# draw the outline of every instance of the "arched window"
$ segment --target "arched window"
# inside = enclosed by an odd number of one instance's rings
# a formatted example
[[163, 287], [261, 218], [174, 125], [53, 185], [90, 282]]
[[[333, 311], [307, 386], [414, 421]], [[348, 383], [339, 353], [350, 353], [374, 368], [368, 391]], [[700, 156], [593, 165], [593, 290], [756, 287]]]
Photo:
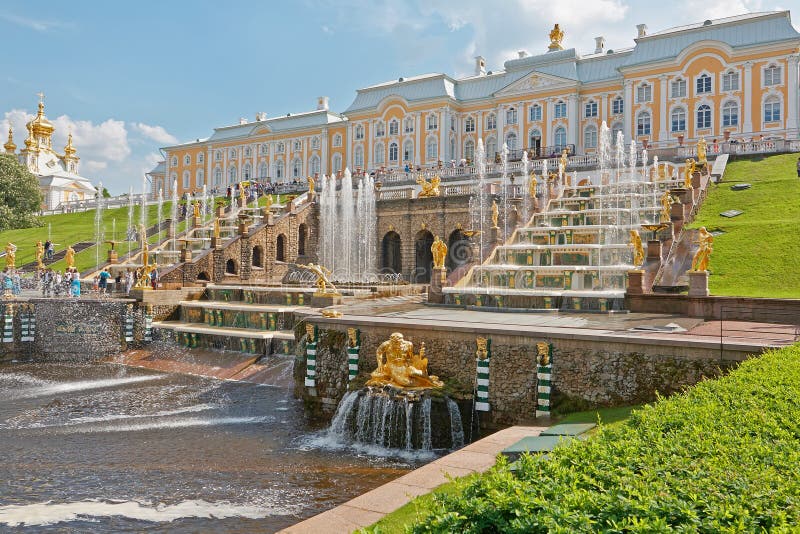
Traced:
[[385, 125], [382, 121], [378, 121], [375, 125], [375, 137], [384, 137], [385, 135]]
[[650, 113], [645, 111], [638, 114], [636, 124], [636, 135], [650, 135], [651, 131], [651, 118]]
[[[319, 149], [320, 145], [320, 141], [319, 137], [316, 136], [312, 138], [311, 142], [311, 146], [313, 150], [315, 150]], [[363, 134], [363, 125], [362, 127], [362, 136]]]
[[764, 122], [776, 122], [781, 120], [781, 103], [779, 98], [772, 96], [767, 99], [764, 104]]
[[276, 261], [286, 262], [286, 238], [284, 234], [279, 234], [276, 239]]
[[218, 167], [214, 169], [214, 185], [217, 186], [221, 186], [222, 184], [222, 169]]
[[621, 122], [615, 122], [614, 124], [613, 122], [611, 129], [612, 141], [615, 145], [616, 144], [618, 137], [619, 139], [619, 134], [623, 133], [623, 126]]
[[235, 183], [237, 180], [237, 170], [235, 166], [231, 166], [229, 169], [229, 183]]
[[566, 147], [567, 141], [566, 129], [562, 126], [559, 126], [554, 133], [554, 138], [555, 144], [559, 152]]
[[189, 189], [190, 187], [190, 172], [187, 170], [183, 172], [182, 179], [183, 185], [182, 183], [183, 189]]
[[505, 142], [507, 147], [510, 151], [513, 151], [517, 149], [517, 135], [513, 132], [511, 132], [507, 134]]
[[528, 146], [531, 150], [539, 148], [541, 144], [541, 131], [537, 127], [529, 131], [529, 139]]
[[468, 117], [465, 121], [465, 131], [466, 133], [470, 133], [475, 132], [475, 119], [472, 117]]
[[383, 272], [398, 273], [402, 272], [402, 260], [401, 239], [399, 234], [394, 231], [389, 231], [383, 237], [381, 245], [381, 269]]
[[517, 123], [517, 112], [516, 108], [512, 107], [506, 110], [506, 124], [512, 125]]
[[312, 176], [321, 173], [321, 164], [319, 156], [315, 155], [310, 158], [309, 163], [309, 171]]
[[686, 112], [684, 108], [679, 107], [672, 110], [670, 118], [671, 118], [671, 132], [682, 132], [686, 130]]
[[302, 141], [300, 140], [296, 140], [294, 141], [293, 142], [293, 152], [297, 152], [302, 150]]
[[696, 80], [696, 94], [704, 94], [712, 92], [712, 81], [711, 77], [707, 74], [701, 74]]
[[497, 141], [493, 136], [487, 139], [485, 151], [486, 157], [488, 161], [493, 161], [496, 153], [497, 153]]
[[438, 143], [436, 137], [428, 137], [426, 141], [426, 159], [429, 161], [434, 161], [438, 159]]
[[268, 144], [266, 143], [262, 143], [260, 146], [260, 154], [263, 155], [267, 155], [269, 151]]
[[394, 119], [389, 122], [389, 135], [398, 135], [399, 133], [399, 122]]
[[237, 265], [234, 259], [228, 259], [226, 262], [226, 266], [225, 270], [226, 274], [237, 274]]
[[260, 245], [254, 246], [252, 250], [251, 263], [253, 267], [262, 268], [264, 267], [263, 258], [263, 248]]
[[438, 129], [438, 117], [434, 114], [429, 114], [427, 117], [426, 122], [427, 126], [427, 130], [434, 130]]
[[529, 107], [529, 117], [530, 121], [542, 121], [542, 108], [539, 104], [535, 104]]
[[393, 142], [389, 145], [389, 159], [390, 163], [397, 163], [398, 159], [398, 147], [397, 143]]
[[283, 179], [285, 175], [285, 169], [283, 160], [277, 160], [275, 164], [275, 178], [278, 179]]
[[251, 179], [251, 167], [250, 163], [246, 163], [243, 168], [242, 179], [246, 181]]
[[229, 154], [229, 158], [232, 159], [236, 159], [237, 157], [237, 150], [235, 149], [230, 149]]
[[471, 140], [466, 140], [464, 147], [464, 158], [470, 162], [474, 161], [475, 143]]
[[412, 141], [406, 140], [403, 145], [403, 161], [408, 162], [413, 161], [414, 158], [413, 155], [414, 150]]
[[734, 101], [729, 101], [724, 104], [722, 109], [723, 127], [738, 126], [738, 104]]
[[168, 192], [171, 192], [174, 188], [176, 191], [178, 186], [177, 181], [177, 174], [173, 172], [170, 176], [170, 180], [168, 186]]
[[266, 162], [262, 162], [259, 167], [259, 178], [261, 181], [265, 181], [268, 176], [268, 168]]
[[374, 160], [377, 165], [382, 165], [385, 161], [385, 149], [383, 143], [377, 143], [374, 148]]
[[353, 163], [355, 167], [364, 167], [364, 150], [362, 146], [357, 146], [354, 151], [354, 163]]
[[490, 114], [487, 116], [486, 123], [486, 129], [488, 130], [492, 130], [496, 129], [496, 115], [494, 114]]
[[768, 65], [764, 70], [764, 86], [768, 86], [779, 85], [781, 82], [782, 74], [782, 70], [780, 66], [776, 65]]
[[198, 153], [197, 156], [197, 163], [200, 164], [204, 163], [204, 154], [202, 153]]
[[342, 145], [342, 136], [339, 134], [335, 134], [333, 140], [333, 147], [341, 147]]
[[177, 167], [178, 163], [178, 158], [175, 156], [174, 155], [171, 159], [171, 166], [173, 167]]
[[223, 154], [222, 150], [217, 150], [215, 153], [215, 160], [217, 161], [221, 161], [223, 158]]
[[303, 166], [302, 162], [299, 158], [295, 158], [292, 162], [292, 178], [300, 178], [303, 174]]
[[711, 128], [711, 110], [710, 106], [704, 104], [697, 107], [696, 120], [696, 129], [706, 129]]
[[356, 125], [355, 130], [355, 138], [356, 140], [360, 140], [364, 138], [364, 129], [363, 125], [358, 124], [360, 125]]
[[184, 165], [190, 165], [191, 161], [191, 159], [190, 155], [186, 154], [184, 157]]
[[332, 169], [334, 173], [339, 173], [342, 169], [342, 158], [341, 154], [337, 154], [339, 153], [333, 155], [332, 160]]
[[280, 142], [276, 144], [276, 153], [281, 153], [281, 154], [285, 152], [285, 144], [282, 142]]
[[597, 148], [597, 127], [594, 125], [587, 125], [584, 131], [584, 148]]
[[204, 172], [202, 169], [198, 169], [196, 173], [196, 187], [201, 188], [204, 186]]
[[244, 151], [244, 157], [251, 157], [251, 149], [250, 147], [246, 147]]

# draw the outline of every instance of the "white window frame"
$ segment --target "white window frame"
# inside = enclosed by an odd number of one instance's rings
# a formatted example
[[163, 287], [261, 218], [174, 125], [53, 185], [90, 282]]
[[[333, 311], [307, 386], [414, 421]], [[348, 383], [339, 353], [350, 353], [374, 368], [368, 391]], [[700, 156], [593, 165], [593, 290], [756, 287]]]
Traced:
[[597, 148], [598, 138], [598, 133], [597, 128], [594, 124], [590, 124], [585, 127], [584, 132], [584, 149], [593, 148]]
[[428, 131], [437, 130], [438, 128], [438, 117], [432, 113], [427, 115], [426, 120], [426, 128]]
[[[763, 113], [762, 115], [764, 123], [772, 123], [781, 121], [783, 112], [782, 107], [782, 101], [776, 96], [770, 96], [763, 102]], [[769, 121], [768, 119], [767, 110], [770, 109]]]
[[730, 100], [723, 103], [722, 110], [722, 128], [735, 127], [739, 125], [739, 106], [737, 101]]
[[670, 131], [674, 133], [686, 132], [686, 109], [681, 106], [672, 109], [670, 113]]
[[652, 131], [652, 114], [648, 111], [642, 111], [637, 114], [636, 119], [636, 135], [638, 136], [651, 135]]
[[652, 101], [652, 84], [644, 82], [638, 85], [636, 89], [636, 103], [648, 103]]
[[697, 130], [701, 130], [710, 129], [713, 124], [713, 115], [711, 106], [708, 104], [702, 103], [697, 106], [695, 116], [695, 126]]
[[670, 98], [685, 98], [687, 95], [687, 82], [685, 78], [675, 78], [670, 83]]
[[561, 118], [567, 118], [567, 106], [566, 102], [560, 100], [554, 104], [554, 118], [558, 119]]
[[584, 108], [584, 114], [585, 118], [592, 118], [598, 116], [598, 105], [595, 100], [591, 100], [586, 102]]
[[465, 133], [474, 133], [476, 128], [476, 122], [474, 118], [470, 116], [465, 119]]
[[506, 124], [511, 125], [515, 125], [518, 121], [518, 117], [517, 110], [515, 107], [511, 107], [506, 110]]
[[781, 65], [774, 64], [770, 64], [763, 68], [763, 76], [762, 78], [763, 82], [762, 87], [769, 87], [783, 84], [782, 83], [782, 72], [783, 70]]
[[378, 138], [384, 137], [386, 132], [385, 128], [385, 124], [383, 121], [379, 121], [375, 123], [375, 137]]
[[380, 143], [376, 143], [374, 150], [375, 151], [374, 156], [375, 163], [378, 165], [383, 165], [385, 162], [385, 147], [383, 143], [379, 142]]
[[390, 164], [393, 163], [397, 163], [399, 160], [399, 146], [397, 142], [391, 142], [389, 145], [389, 160]]
[[529, 109], [529, 121], [542, 121], [542, 107], [538, 104], [532, 104]]
[[613, 101], [611, 106], [612, 110], [612, 115], [622, 115], [624, 112], [624, 99], [620, 95], [611, 100]]
[[389, 123], [389, 134], [390, 136], [394, 136], [399, 135], [399, 123], [396, 119], [392, 119]]
[[704, 94], [711, 94], [713, 91], [713, 77], [706, 73], [701, 73], [695, 80], [695, 94], [699, 95]]
[[434, 137], [431, 136], [426, 139], [426, 161], [437, 161], [439, 156], [438, 155], [438, 140]]
[[740, 88], [739, 79], [739, 75], [738, 71], [732, 70], [722, 73], [722, 91], [725, 92], [738, 91]]
[[493, 112], [487, 116], [486, 121], [486, 129], [489, 130], [495, 130], [497, 126], [496, 116]]

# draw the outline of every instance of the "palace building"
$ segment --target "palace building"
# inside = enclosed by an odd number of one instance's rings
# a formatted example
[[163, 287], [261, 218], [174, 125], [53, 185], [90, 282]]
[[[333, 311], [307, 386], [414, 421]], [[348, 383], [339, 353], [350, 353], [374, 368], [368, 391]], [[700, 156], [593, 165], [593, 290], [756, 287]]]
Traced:
[[557, 23], [551, 33], [548, 51], [533, 56], [521, 51], [518, 57], [505, 62], [502, 70], [487, 71], [483, 57], [476, 57], [474, 75], [457, 79], [445, 74], [427, 74], [394, 80], [360, 89], [351, 105], [341, 113], [329, 111], [327, 97], [320, 97], [316, 111], [270, 118], [260, 112], [253, 123], [241, 118], [239, 124], [217, 128], [208, 139], [162, 148], [167, 158], [149, 173], [154, 191], [169, 192], [175, 182], [179, 193], [226, 188], [229, 184], [249, 180], [284, 182], [312, 175], [336, 173], [346, 168], [365, 170], [430, 167], [474, 158], [479, 138], [491, 160], [505, 142], [513, 160], [527, 150], [531, 158], [547, 157], [567, 148], [572, 155], [591, 154], [596, 150], [601, 122], [606, 121], [615, 139], [617, 131], [645, 146], [665, 148], [694, 143], [698, 139], [739, 140], [798, 137], [798, 68], [800, 35], [792, 25], [789, 11], [776, 11], [709, 20], [648, 34], [647, 26], [639, 24], [633, 48], [606, 50], [604, 37], [595, 37], [595, 51], [584, 55], [562, 46], [564, 32]]
[[37, 116], [27, 123], [28, 136], [25, 140], [25, 147], [16, 153], [17, 147], [13, 139], [13, 130], [9, 128], [7, 141], [4, 145], [6, 153], [16, 155], [19, 162], [38, 178], [44, 198], [43, 209], [54, 209], [64, 202], [94, 199], [97, 191], [88, 179], [79, 175], [79, 158], [76, 150], [72, 143], [72, 134], [68, 134], [68, 140], [63, 155], [56, 152], [52, 146], [52, 136], [56, 128], [47, 118], [44, 113], [43, 95], [40, 94]]

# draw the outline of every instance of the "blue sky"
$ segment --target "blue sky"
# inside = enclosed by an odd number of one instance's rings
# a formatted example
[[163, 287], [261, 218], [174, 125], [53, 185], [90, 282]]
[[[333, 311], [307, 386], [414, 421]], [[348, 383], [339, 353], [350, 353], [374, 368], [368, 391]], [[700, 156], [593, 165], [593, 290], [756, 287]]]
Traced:
[[87, 0], [72, 2], [45, 0], [22, 2], [0, 0], [0, 35], [5, 46], [0, 63], [0, 124], [4, 143], [9, 122], [15, 127], [17, 145], [23, 145], [25, 120], [36, 110], [37, 93], [44, 90], [48, 117], [57, 124], [56, 147], [63, 148], [68, 130], [72, 129], [82, 165], [81, 173], [95, 182], [102, 181], [114, 194], [141, 187], [142, 174], [158, 160], [158, 147], [210, 135], [213, 127], [237, 123], [240, 116], [253, 120], [256, 112], [264, 111], [271, 116], [314, 109], [316, 96], [329, 95], [333, 111], [343, 111], [353, 100], [357, 88], [404, 76], [440, 71], [457, 76], [471, 73], [474, 55], [486, 56], [488, 69], [502, 69], [502, 62], [524, 49], [531, 53], [546, 51], [548, 31], [557, 21], [566, 32], [564, 46], [577, 48], [581, 54], [594, 51], [594, 36], [605, 35], [608, 48], [632, 47], [637, 24], [646, 23], [651, 32], [691, 22], [754, 11], [790, 9], [798, 27], [800, 0], [777, 2], [757, 0], [675, 0], [666, 13], [662, 4], [646, 1], [604, 0], [462, 0], [458, 1], [432, 0], [300, 0], [293, 2], [250, 1], [159, 1], [116, 2]]

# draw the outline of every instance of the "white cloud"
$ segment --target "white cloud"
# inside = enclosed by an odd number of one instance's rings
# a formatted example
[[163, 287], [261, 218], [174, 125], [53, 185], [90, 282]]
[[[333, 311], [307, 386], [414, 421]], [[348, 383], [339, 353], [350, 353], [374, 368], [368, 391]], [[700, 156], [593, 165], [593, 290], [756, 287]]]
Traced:
[[63, 27], [68, 26], [62, 22], [54, 21], [48, 21], [37, 19], [33, 19], [7, 13], [0, 13], [0, 18], [19, 26], [41, 32], [45, 32], [53, 28]]
[[321, 28], [322, 32], [326, 34], [331, 35], [334, 33], [332, 29], [328, 26], [326, 25], [322, 25]]
[[130, 126], [136, 131], [145, 137], [161, 144], [174, 144], [178, 142], [178, 139], [174, 136], [168, 133], [164, 127], [158, 125], [153, 126], [142, 123], [131, 123]]

